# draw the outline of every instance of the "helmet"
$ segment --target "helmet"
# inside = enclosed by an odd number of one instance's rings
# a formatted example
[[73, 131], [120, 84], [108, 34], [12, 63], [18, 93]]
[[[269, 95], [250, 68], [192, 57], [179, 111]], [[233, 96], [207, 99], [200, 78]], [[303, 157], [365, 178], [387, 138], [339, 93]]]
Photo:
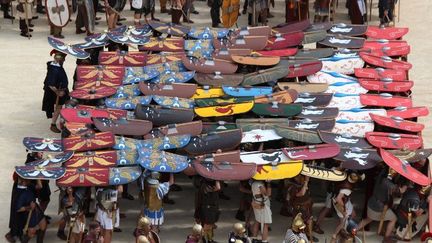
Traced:
[[140, 243], [150, 243], [150, 242], [146, 236], [142, 235], [141, 234], [138, 238], [137, 242]]
[[246, 231], [246, 230], [242, 223], [235, 223], [233, 227], [234, 231], [234, 233], [238, 235], [241, 234], [245, 233]]
[[293, 220], [292, 225], [292, 230], [296, 232], [300, 232], [298, 231], [303, 230], [307, 227], [306, 226], [302, 218], [302, 213], [298, 213]]
[[159, 179], [160, 177], [160, 173], [155, 171], [152, 171], [150, 175], [151, 178], [154, 179]]
[[304, 239], [300, 239], [296, 242], [299, 243], [306, 243], [306, 242]]
[[194, 224], [192, 228], [192, 233], [195, 235], [202, 235], [202, 230], [203, 230], [201, 225], [199, 224]]
[[420, 192], [420, 193], [424, 195], [429, 194], [431, 187], [431, 185], [429, 185], [421, 187]]
[[233, 243], [243, 243], [243, 241], [241, 240], [235, 240], [235, 242]]
[[393, 168], [389, 167], [388, 178], [392, 178], [397, 175], [397, 170], [396, 172]]
[[138, 223], [137, 228], [142, 229], [149, 227], [151, 224], [150, 219], [144, 216], [141, 216], [138, 221]]

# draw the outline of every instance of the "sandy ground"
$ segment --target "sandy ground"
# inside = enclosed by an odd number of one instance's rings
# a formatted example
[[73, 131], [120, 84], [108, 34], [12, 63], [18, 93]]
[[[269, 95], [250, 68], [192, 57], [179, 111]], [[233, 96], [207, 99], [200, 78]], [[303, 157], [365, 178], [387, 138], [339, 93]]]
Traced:
[[[18, 21], [11, 24], [10, 20], [0, 19], [0, 56], [1, 60], [0, 73], [2, 101], [0, 105], [0, 141], [3, 164], [0, 169], [0, 182], [2, 186], [0, 190], [0, 214], [4, 220], [0, 221], [0, 233], [6, 234], [9, 214], [10, 195], [12, 183], [11, 178], [14, 166], [23, 164], [25, 157], [25, 151], [21, 139], [26, 136], [49, 137], [54, 135], [48, 130], [49, 122], [41, 110], [42, 88], [46, 70], [46, 61], [50, 60], [49, 53], [51, 49], [47, 43], [46, 38], [49, 32], [46, 18], [42, 16], [36, 21], [32, 39], [28, 40], [19, 36]], [[432, 73], [428, 58], [431, 52], [429, 45], [432, 35], [430, 28], [432, 24], [431, 12], [432, 1], [416, 0], [402, 0], [401, 20], [398, 26], [410, 26], [410, 32], [406, 37], [412, 48], [409, 60], [415, 66], [410, 73], [410, 78], [415, 82], [413, 99], [416, 106], [425, 105], [430, 107], [431, 100], [429, 83], [432, 78]], [[178, 202], [174, 205], [166, 206], [166, 222], [162, 228], [161, 236], [162, 242], [173, 243], [183, 242], [193, 222], [192, 211], [193, 190], [188, 179], [179, 175], [178, 182], [184, 187], [184, 191], [171, 193], [171, 197]], [[226, 242], [226, 237], [233, 223], [235, 223], [234, 215], [238, 205], [237, 184], [230, 184], [225, 193], [233, 198], [229, 201], [221, 201], [222, 214], [216, 232], [216, 239], [220, 242]], [[116, 233], [113, 242], [134, 242], [131, 235], [141, 203], [137, 200], [131, 202], [121, 200], [122, 212], [126, 213], [127, 218], [122, 220], [121, 226], [123, 233]], [[274, 221], [270, 238], [270, 242], [281, 242], [291, 219], [283, 217], [278, 214], [280, 207], [280, 203], [273, 203]], [[52, 201], [47, 212], [53, 219], [46, 236], [46, 242], [60, 242], [55, 236], [57, 216], [57, 192], [53, 192]], [[197, 2], [196, 7], [200, 14], [191, 16], [198, 26], [210, 26], [209, 9], [204, 2]], [[277, 0], [275, 8], [271, 10], [276, 17], [270, 20], [270, 24], [274, 25], [284, 21], [284, 9], [283, 0]], [[74, 23], [70, 23], [64, 30], [65, 39], [66, 43], [76, 43], [82, 39], [84, 35], [75, 35]], [[320, 242], [325, 242], [325, 237], [329, 240], [332, 229], [336, 223], [336, 218], [325, 220], [323, 225], [327, 234], [320, 238]], [[427, 146], [431, 144], [431, 135], [430, 117], [419, 120], [428, 125], [423, 135]], [[324, 190], [317, 190], [314, 194], [316, 203], [314, 209], [317, 214], [324, 200]], [[68, 56], [65, 65], [68, 75], [72, 79], [75, 62], [74, 58]], [[344, 7], [344, 1], [339, 1], [337, 20], [346, 21], [346, 11]], [[376, 225], [374, 225], [371, 232], [366, 232], [367, 242], [379, 242], [381, 238], [375, 237]], [[126, 23], [132, 24], [132, 11], [126, 10], [123, 15], [128, 19]], [[170, 17], [166, 15], [157, 14], [158, 18], [169, 22]], [[374, 6], [373, 23], [377, 23], [377, 11], [375, 2]], [[244, 26], [246, 22], [246, 16], [241, 16], [239, 25]], [[102, 20], [97, 28], [101, 32], [106, 26]], [[135, 192], [136, 188], [132, 185], [131, 192]], [[317, 189], [324, 188], [316, 184]], [[361, 194], [355, 195], [361, 198]]]

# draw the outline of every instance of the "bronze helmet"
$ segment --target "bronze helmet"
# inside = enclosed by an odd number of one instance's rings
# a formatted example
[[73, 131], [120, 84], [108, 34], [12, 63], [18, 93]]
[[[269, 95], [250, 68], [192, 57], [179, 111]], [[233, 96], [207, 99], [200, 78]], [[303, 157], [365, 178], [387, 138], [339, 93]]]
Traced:
[[201, 225], [199, 224], [194, 224], [192, 228], [192, 234], [195, 235], [202, 235], [202, 231], [203, 229]]
[[242, 234], [246, 232], [246, 229], [242, 223], [235, 223], [233, 227], [233, 229], [234, 233], [238, 235]]
[[300, 239], [296, 242], [299, 243], [306, 243], [306, 242], [304, 239]]
[[150, 227], [151, 223], [150, 219], [144, 216], [141, 216], [138, 221], [138, 223], [137, 228], [140, 229], [145, 229], [149, 227]]
[[298, 232], [305, 229], [306, 227], [306, 226], [302, 218], [302, 213], [298, 213], [293, 220], [292, 225], [292, 229], [293, 231]]

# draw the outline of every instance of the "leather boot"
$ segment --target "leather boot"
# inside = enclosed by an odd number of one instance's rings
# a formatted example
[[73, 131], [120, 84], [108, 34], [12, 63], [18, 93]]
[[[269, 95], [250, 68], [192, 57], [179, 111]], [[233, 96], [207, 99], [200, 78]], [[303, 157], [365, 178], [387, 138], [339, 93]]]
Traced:
[[182, 15], [182, 11], [177, 9], [172, 9], [171, 12], [171, 17], [172, 21], [171, 22], [175, 24], [180, 24], [180, 20]]
[[37, 232], [36, 243], [43, 243], [44, 241], [45, 230], [38, 230]]
[[45, 9], [42, 5], [42, 4], [43, 3], [39, 2], [36, 8], [36, 12], [40, 14], [46, 14]]

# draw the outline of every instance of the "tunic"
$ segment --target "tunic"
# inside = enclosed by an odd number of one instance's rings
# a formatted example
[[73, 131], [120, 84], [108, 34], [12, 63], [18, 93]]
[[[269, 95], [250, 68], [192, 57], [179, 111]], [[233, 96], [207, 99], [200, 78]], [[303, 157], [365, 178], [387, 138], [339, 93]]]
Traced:
[[260, 187], [264, 187], [264, 183], [261, 181], [254, 181], [251, 186], [253, 197], [253, 201], [264, 206], [260, 209], [256, 208], [253, 208], [254, 213], [255, 217], [255, 220], [260, 223], [271, 224], [272, 222], [272, 214], [270, 206], [270, 200], [268, 196], [261, 195]]
[[[169, 192], [169, 182], [159, 183], [155, 183], [152, 181], [158, 181], [153, 179], [147, 179], [144, 186], [145, 196], [145, 202], [144, 215], [150, 219], [152, 225], [162, 225], [164, 221], [164, 212], [162, 204], [163, 197]], [[149, 180], [151, 181], [149, 184]]]
[[68, 79], [64, 68], [60, 65], [52, 61], [47, 62], [47, 74], [44, 83], [44, 95], [42, 105], [42, 111], [45, 111], [47, 118], [52, 118], [52, 114], [54, 111], [57, 97], [55, 92], [50, 89], [49, 86], [53, 86], [57, 88], [57, 89], [61, 89], [65, 91], [65, 95], [59, 98], [59, 105], [63, 105], [69, 98], [68, 83]]
[[293, 229], [288, 229], [286, 233], [285, 237], [283, 241], [283, 243], [296, 243], [301, 239], [302, 239], [307, 243], [309, 242], [307, 236], [303, 233], [296, 233], [291, 230]]

